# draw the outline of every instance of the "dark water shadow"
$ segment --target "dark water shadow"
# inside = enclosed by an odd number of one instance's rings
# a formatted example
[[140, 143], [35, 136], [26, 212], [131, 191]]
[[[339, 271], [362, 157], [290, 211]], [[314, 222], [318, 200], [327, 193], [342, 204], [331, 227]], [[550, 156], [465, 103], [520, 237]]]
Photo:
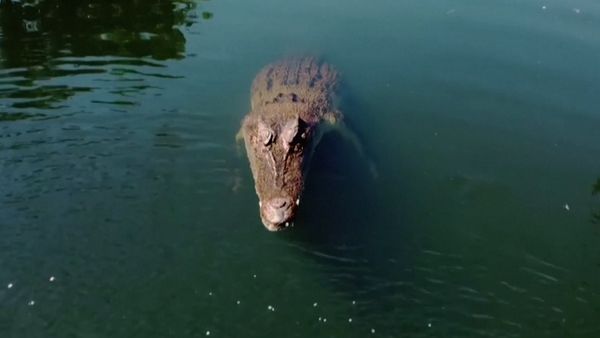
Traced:
[[[600, 226], [600, 206], [596, 211], [592, 211], [591, 214], [591, 220], [592, 224]], [[591, 191], [591, 195], [594, 197], [600, 195], [600, 178], [598, 178], [596, 182], [592, 185]], [[599, 227], [597, 234], [598, 235], [600, 236], [600, 229]]]
[[[397, 196], [385, 196], [391, 187], [387, 183], [403, 186], [402, 180], [395, 176], [391, 178], [386, 172], [385, 162], [375, 159], [380, 176], [374, 178], [365, 159], [359, 156], [352, 144], [335, 132], [324, 136], [314, 155], [294, 228], [281, 234], [293, 247], [314, 261], [321, 271], [324, 285], [341, 298], [356, 303], [357, 316], [368, 316], [375, 312], [381, 315], [395, 311], [402, 306], [392, 295], [398, 295], [402, 298], [410, 297], [411, 276], [404, 273], [412, 267], [410, 247], [412, 222], [408, 202], [409, 191], [399, 187]], [[348, 117], [347, 123], [361, 137], [369, 158], [374, 159], [365, 129], [360, 127], [363, 120], [368, 117], [367, 107], [361, 105], [359, 98], [347, 84], [343, 83], [340, 107]], [[397, 176], [399, 171], [393, 170]]]
[[365, 156], [370, 160], [378, 167], [383, 167], [385, 164], [382, 158], [378, 157], [378, 153], [375, 148], [376, 146], [372, 141], [373, 137], [369, 133], [377, 132], [372, 118], [370, 118], [372, 115], [380, 113], [371, 110], [361, 101], [359, 92], [352, 83], [345, 78], [342, 73], [340, 84], [340, 90], [338, 95], [339, 99], [339, 108], [344, 114], [344, 120], [346, 124], [358, 137], [361, 141], [365, 150]]

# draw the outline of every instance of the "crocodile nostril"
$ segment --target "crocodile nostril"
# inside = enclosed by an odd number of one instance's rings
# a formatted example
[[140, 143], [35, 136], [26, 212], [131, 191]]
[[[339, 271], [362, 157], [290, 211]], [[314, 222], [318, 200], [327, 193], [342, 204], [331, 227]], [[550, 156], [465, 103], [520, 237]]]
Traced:
[[287, 203], [285, 199], [281, 198], [278, 198], [274, 199], [270, 202], [271, 206], [277, 208], [281, 208], [285, 207]]

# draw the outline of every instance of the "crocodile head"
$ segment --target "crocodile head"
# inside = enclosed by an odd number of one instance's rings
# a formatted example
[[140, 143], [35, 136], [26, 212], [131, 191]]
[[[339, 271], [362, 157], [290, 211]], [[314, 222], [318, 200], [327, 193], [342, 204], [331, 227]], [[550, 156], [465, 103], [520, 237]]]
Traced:
[[311, 134], [311, 129], [296, 113], [282, 114], [264, 114], [256, 113], [247, 115], [243, 122], [242, 129], [246, 150], [255, 184], [255, 189], [259, 199], [260, 215], [263, 224], [269, 231], [276, 231], [284, 229], [293, 221], [300, 201], [300, 196], [303, 188], [307, 149]]

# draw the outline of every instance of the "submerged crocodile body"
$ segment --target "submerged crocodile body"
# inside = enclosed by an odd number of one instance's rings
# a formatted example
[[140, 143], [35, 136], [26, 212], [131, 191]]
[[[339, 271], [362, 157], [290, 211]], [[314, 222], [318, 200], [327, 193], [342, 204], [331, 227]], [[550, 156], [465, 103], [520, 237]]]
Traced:
[[355, 134], [344, 125], [342, 113], [335, 108], [334, 99], [339, 83], [339, 74], [332, 66], [313, 57], [287, 58], [264, 67], [256, 76], [251, 87], [251, 112], [243, 119], [241, 128], [236, 136], [236, 142], [244, 142], [255, 184], [255, 189], [259, 199], [261, 221], [268, 230], [275, 231], [286, 228], [293, 220], [299, 204], [310, 159], [323, 134], [332, 130], [337, 130], [350, 139], [362, 155], [362, 147]]

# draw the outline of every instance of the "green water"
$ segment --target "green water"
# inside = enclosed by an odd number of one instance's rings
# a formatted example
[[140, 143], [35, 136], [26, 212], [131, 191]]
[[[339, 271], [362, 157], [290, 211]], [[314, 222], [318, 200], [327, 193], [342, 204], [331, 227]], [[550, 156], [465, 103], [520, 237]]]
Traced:
[[[0, 9], [0, 338], [9, 337], [458, 337], [600, 337], [600, 70], [600, 3], [591, 0], [405, 1], [308, 0], [303, 2], [218, 0], [181, 2], [159, 1], [44, 0], [28, 7], [4, 1]], [[245, 157], [238, 157], [233, 138], [249, 106], [249, 88], [254, 75], [266, 64], [286, 55], [308, 51], [320, 54], [341, 71], [346, 81], [344, 110], [377, 165], [379, 176], [371, 179], [366, 164], [340, 136], [326, 136], [316, 154], [295, 228], [279, 233], [267, 232], [260, 222], [251, 174]]]

